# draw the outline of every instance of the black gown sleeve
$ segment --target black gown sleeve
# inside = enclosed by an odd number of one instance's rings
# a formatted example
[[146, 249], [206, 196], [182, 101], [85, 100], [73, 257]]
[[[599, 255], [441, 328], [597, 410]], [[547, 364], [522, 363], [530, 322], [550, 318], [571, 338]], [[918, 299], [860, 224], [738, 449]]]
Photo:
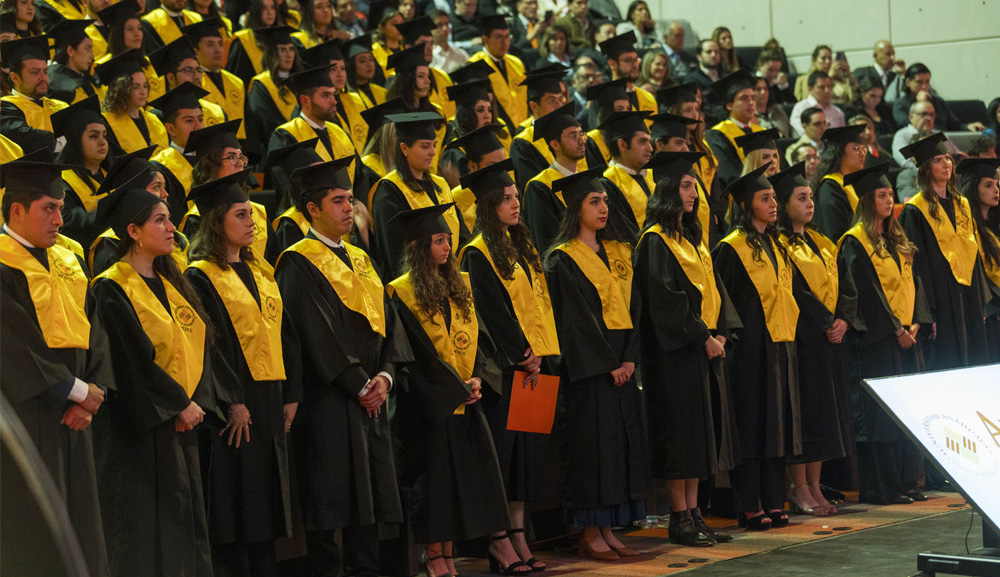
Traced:
[[524, 354], [530, 346], [522, 330], [515, 313], [508, 293], [484, 254], [473, 246], [465, 250], [461, 264], [462, 270], [469, 273], [472, 292], [479, 316], [492, 338], [496, 351], [494, 358], [498, 367], [502, 370], [513, 368], [524, 359]]
[[743, 164], [738, 155], [733, 145], [724, 134], [719, 131], [713, 129], [706, 132], [705, 136], [705, 140], [715, 156], [718, 163], [718, 168], [715, 179], [720, 181], [720, 185], [723, 189], [729, 184], [738, 178], [742, 172]]
[[693, 299], [688, 295], [694, 292], [689, 279], [684, 275], [673, 254], [658, 235], [646, 234], [638, 245], [634, 261], [634, 283], [638, 288], [646, 307], [655, 314], [646, 315], [645, 320], [653, 323], [652, 330], [664, 352], [669, 352], [683, 348], [693, 343], [701, 345], [709, 339], [711, 333], [701, 316], [701, 298]]
[[24, 113], [14, 104], [3, 100], [0, 104], [0, 132], [21, 147], [25, 154], [44, 148], [51, 150], [55, 147], [55, 138], [52, 132], [33, 128], [27, 123]]
[[60, 233], [80, 243], [84, 246], [89, 246], [93, 240], [92, 233], [96, 213], [88, 213], [81, 200], [74, 189], [67, 185], [63, 187], [65, 192], [64, 201], [64, 206], [62, 211], [63, 225], [60, 229]]
[[550, 188], [538, 180], [528, 184], [524, 194], [523, 213], [523, 220], [531, 232], [534, 242], [540, 254], [544, 254], [552, 245], [557, 235], [564, 208]]
[[889, 335], [894, 335], [902, 325], [891, 309], [867, 252], [858, 240], [849, 236], [844, 239], [838, 254], [838, 266], [842, 272], [841, 276], [849, 273], [857, 292], [857, 312], [854, 329], [865, 332], [864, 342], [873, 343]]
[[850, 229], [854, 213], [843, 189], [830, 180], [824, 180], [817, 189], [815, 203], [815, 213], [812, 223], [819, 231], [830, 239], [836, 242]]
[[528, 181], [549, 167], [549, 164], [545, 159], [531, 143], [524, 139], [514, 138], [512, 141], [510, 151], [510, 157], [514, 165], [515, 182], [519, 190], [524, 190], [527, 185]]
[[[917, 246], [917, 251], [913, 257], [913, 274], [915, 278], [924, 279], [931, 279], [935, 273], [932, 268], [927, 247], [936, 245], [937, 241], [933, 233], [920, 210], [915, 206], [907, 204], [903, 208], [899, 216], [899, 223], [903, 228], [908, 239]], [[935, 303], [937, 302], [933, 282], [921, 282], [923, 291], [931, 318], [936, 320], [937, 315]], [[950, 271], [944, 271], [943, 274], [950, 274]], [[941, 214], [942, 218], [948, 218]], [[943, 208], [939, 213], [943, 212]]]
[[609, 198], [609, 222], [620, 235], [634, 245], [638, 240], [641, 225], [637, 221], [630, 204], [616, 184], [607, 178], [601, 177], [600, 181], [604, 186]]
[[405, 234], [401, 227], [392, 226], [387, 223], [398, 213], [410, 210], [410, 206], [397, 186], [386, 180], [382, 180], [376, 187], [373, 193], [372, 206], [372, 229], [375, 233], [377, 240], [375, 251], [376, 259], [380, 271], [385, 279], [395, 279], [399, 274], [399, 261], [405, 245]]
[[585, 150], [587, 166], [588, 169], [600, 168], [603, 170], [607, 168], [607, 163], [596, 141], [588, 139], [585, 146]]
[[[254, 67], [243, 46], [241, 41], [234, 37], [230, 49], [226, 64], [225, 69], [244, 81], [244, 86], [248, 86], [255, 75]], [[234, 20], [234, 26], [237, 21]]]

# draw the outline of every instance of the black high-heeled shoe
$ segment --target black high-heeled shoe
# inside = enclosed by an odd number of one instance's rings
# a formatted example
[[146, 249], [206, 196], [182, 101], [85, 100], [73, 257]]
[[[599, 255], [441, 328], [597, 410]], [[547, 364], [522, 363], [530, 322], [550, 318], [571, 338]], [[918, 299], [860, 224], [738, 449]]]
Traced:
[[716, 541], [716, 543], [726, 543], [731, 542], [734, 538], [730, 534], [713, 529], [707, 525], [701, 513], [700, 508], [694, 508], [689, 510], [689, 512], [696, 528], [702, 533]]
[[767, 516], [771, 519], [771, 523], [772, 527], [781, 527], [789, 525], [789, 517], [783, 512], [785, 511], [777, 510], [775, 511], [768, 511]]
[[[541, 572], [545, 570], [547, 566], [543, 565], [540, 567], [535, 567], [536, 563], [542, 562], [532, 556], [528, 559], [522, 561], [527, 565], [531, 567], [532, 572]], [[526, 532], [524, 528], [517, 528], [513, 529], [507, 530], [508, 538], [510, 533], [522, 533]]]
[[765, 513], [760, 514], [752, 517], [747, 517], [745, 513], [740, 512], [738, 515], [738, 528], [745, 528], [750, 531], [760, 531], [769, 530], [772, 526], [772, 519]]
[[[503, 565], [500, 560], [488, 551], [490, 570], [493, 573], [502, 574], [508, 576], [524, 575], [532, 571], [516, 571], [521, 567], [527, 567], [533, 570], [532, 567], [523, 561], [519, 560], [506, 566]], [[508, 539], [508, 535], [505, 531], [502, 536], [491, 536], [491, 541], [500, 541]]]

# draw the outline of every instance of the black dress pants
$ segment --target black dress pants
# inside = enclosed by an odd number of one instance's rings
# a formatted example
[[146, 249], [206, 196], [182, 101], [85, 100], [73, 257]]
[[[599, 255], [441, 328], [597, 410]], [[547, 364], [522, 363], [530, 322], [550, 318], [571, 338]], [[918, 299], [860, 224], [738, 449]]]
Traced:
[[762, 510], [783, 510], [785, 499], [785, 470], [783, 458], [762, 459], [744, 458], [741, 464], [734, 469], [732, 477], [735, 491], [735, 498], [737, 511], [743, 513], [750, 513]]

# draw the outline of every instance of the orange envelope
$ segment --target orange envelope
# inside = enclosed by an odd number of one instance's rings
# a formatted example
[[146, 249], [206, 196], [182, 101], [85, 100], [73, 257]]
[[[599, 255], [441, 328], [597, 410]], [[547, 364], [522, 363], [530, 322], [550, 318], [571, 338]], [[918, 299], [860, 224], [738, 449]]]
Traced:
[[559, 377], [541, 374], [538, 377], [537, 387], [533, 390], [530, 386], [526, 387], [521, 384], [528, 374], [517, 370], [514, 374], [507, 425], [507, 430], [535, 433], [550, 434], [552, 429], [557, 401], [559, 384]]

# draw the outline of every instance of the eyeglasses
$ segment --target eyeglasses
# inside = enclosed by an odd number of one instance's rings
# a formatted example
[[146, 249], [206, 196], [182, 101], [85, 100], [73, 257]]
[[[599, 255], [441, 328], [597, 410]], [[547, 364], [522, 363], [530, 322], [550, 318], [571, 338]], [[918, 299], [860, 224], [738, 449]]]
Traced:
[[582, 140], [586, 140], [587, 134], [581, 130], [579, 131], [575, 131], [571, 132], [566, 135], [569, 139], [576, 141]]
[[204, 69], [199, 66], [197, 67], [188, 67], [177, 69], [177, 73], [188, 75], [200, 75], [204, 73]]
[[223, 160], [229, 162], [232, 166], [236, 167], [245, 166], [248, 161], [248, 157], [241, 153], [231, 153], [223, 158]]
[[914, 114], [917, 116], [926, 118], [935, 117], [936, 115], [937, 114], [933, 111], [929, 111], [931, 112], [915, 112]]

